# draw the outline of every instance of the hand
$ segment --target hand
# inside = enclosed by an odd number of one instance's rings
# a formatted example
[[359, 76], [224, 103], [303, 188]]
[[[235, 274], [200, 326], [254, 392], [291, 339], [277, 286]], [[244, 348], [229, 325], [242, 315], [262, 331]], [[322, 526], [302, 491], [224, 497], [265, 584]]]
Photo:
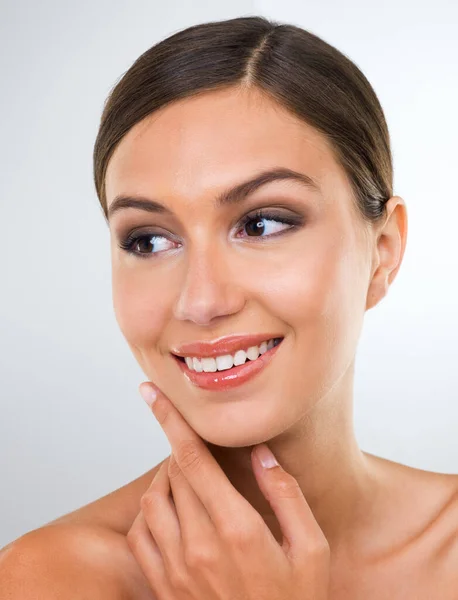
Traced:
[[[261, 516], [233, 486], [203, 441], [164, 394], [158, 391], [152, 410], [163, 429], [172, 447], [172, 455], [164, 461], [140, 501], [141, 509], [127, 535], [128, 544], [158, 600], [326, 600], [328, 596], [330, 551], [328, 542], [313, 515], [296, 480], [279, 466], [263, 468], [257, 457], [257, 451], [261, 448], [270, 452], [265, 444], [256, 445], [251, 454], [253, 469], [258, 484], [275, 513], [283, 535], [283, 542], [280, 546]], [[151, 386], [150, 382], [140, 385], [140, 390], [147, 393]]]

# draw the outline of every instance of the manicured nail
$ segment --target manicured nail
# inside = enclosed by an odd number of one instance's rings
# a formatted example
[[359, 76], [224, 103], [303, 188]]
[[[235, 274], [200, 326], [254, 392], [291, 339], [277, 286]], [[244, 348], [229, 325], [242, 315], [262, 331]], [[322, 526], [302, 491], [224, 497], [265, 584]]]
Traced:
[[261, 463], [264, 468], [271, 468], [279, 465], [275, 457], [268, 447], [268, 446], [264, 444], [260, 444], [256, 449], [257, 456]]
[[151, 408], [157, 397], [157, 393], [156, 391], [152, 386], [148, 385], [145, 385], [139, 388], [140, 394], [149, 407]]

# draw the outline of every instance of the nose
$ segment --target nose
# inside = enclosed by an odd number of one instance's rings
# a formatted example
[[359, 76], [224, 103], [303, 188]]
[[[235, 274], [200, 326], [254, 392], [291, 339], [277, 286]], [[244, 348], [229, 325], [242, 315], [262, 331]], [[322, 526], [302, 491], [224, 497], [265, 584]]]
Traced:
[[196, 249], [188, 254], [185, 274], [176, 305], [174, 311], [175, 318], [179, 320], [189, 320], [200, 326], [205, 326], [213, 323], [216, 318], [236, 313], [244, 307], [245, 299], [241, 287], [237, 285], [237, 279], [235, 271], [236, 266], [230, 264], [228, 252], [222, 249], [218, 250], [215, 245], [208, 244], [205, 248]]

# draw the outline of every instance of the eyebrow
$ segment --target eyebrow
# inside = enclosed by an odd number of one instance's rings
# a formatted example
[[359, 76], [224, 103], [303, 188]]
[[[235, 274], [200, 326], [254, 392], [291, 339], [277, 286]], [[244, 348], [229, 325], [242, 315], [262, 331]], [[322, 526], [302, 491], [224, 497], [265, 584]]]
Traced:
[[[314, 179], [307, 175], [284, 167], [280, 167], [260, 172], [253, 177], [234, 186], [229, 189], [224, 191], [216, 197], [214, 205], [218, 208], [235, 205], [240, 203], [256, 190], [263, 186], [274, 181], [285, 180], [296, 181], [317, 192], [321, 191], [319, 185]], [[117, 212], [123, 209], [132, 208], [145, 211], [152, 213], [167, 214], [173, 214], [171, 210], [164, 205], [154, 200], [141, 196], [117, 195], [108, 208], [108, 220]]]

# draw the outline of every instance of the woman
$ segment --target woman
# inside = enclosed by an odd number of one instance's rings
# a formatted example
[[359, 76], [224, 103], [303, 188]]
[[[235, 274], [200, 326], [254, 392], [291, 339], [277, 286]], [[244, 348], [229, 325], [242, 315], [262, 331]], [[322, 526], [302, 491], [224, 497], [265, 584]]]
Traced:
[[[60, 597], [101, 597], [217, 600], [221, 598], [298, 599], [456, 598], [458, 593], [457, 476], [414, 469], [361, 451], [355, 439], [352, 416], [355, 355], [365, 313], [383, 299], [399, 270], [406, 246], [407, 220], [405, 202], [392, 191], [393, 170], [388, 129], [376, 94], [360, 70], [339, 51], [308, 31], [256, 16], [198, 25], [172, 35], [145, 52], [114, 87], [104, 109], [94, 151], [95, 186], [111, 234], [114, 309], [119, 326], [148, 380], [140, 388], [148, 402], [152, 386], [160, 391], [153, 412], [165, 430], [175, 456], [117, 491], [26, 535], [4, 549], [0, 570], [11, 598], [53, 593]], [[271, 451], [281, 466], [263, 471], [256, 450]], [[218, 534], [224, 525], [233, 535], [230, 543]]]

